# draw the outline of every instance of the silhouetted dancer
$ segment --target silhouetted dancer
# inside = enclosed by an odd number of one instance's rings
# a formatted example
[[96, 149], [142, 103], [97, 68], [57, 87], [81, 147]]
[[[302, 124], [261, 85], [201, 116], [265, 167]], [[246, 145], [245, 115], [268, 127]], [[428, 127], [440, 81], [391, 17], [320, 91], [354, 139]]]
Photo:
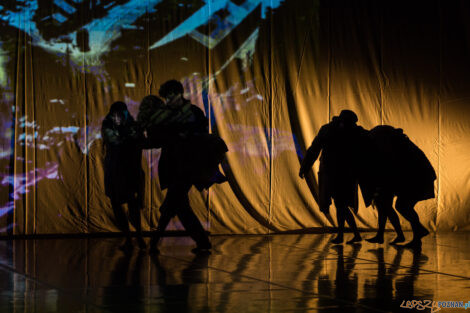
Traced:
[[404, 134], [402, 129], [398, 129], [387, 125], [382, 125], [372, 129], [369, 133], [377, 153], [375, 168], [378, 174], [376, 182], [376, 202], [379, 220], [379, 230], [375, 237], [368, 239], [369, 242], [383, 243], [384, 229], [388, 217], [397, 231], [397, 238], [391, 243], [404, 242], [404, 237], [399, 222], [398, 216], [392, 208], [393, 198], [398, 196], [394, 208], [410, 222], [413, 232], [413, 239], [405, 247], [417, 248], [421, 246], [421, 238], [430, 233], [420, 222], [419, 217], [414, 208], [418, 201], [434, 198], [434, 181], [436, 177], [435, 171], [424, 153]]
[[[126, 242], [122, 248], [126, 250], [132, 248], [131, 236], [129, 226], [129, 220], [136, 229], [138, 242], [140, 248], [145, 248], [145, 243], [142, 237], [141, 228], [141, 214], [143, 182], [144, 175], [141, 165], [141, 155], [140, 136], [137, 130], [137, 125], [127, 108], [126, 104], [122, 102], [116, 102], [112, 104], [109, 112], [102, 123], [102, 136], [106, 150], [104, 165], [105, 178], [104, 178], [106, 195], [110, 198], [112, 207], [116, 218], [118, 228], [126, 234]], [[127, 217], [124, 208], [125, 203], [128, 207], [129, 219]]]
[[393, 196], [389, 192], [385, 192], [384, 186], [387, 186], [390, 182], [390, 175], [388, 166], [390, 163], [388, 152], [384, 149], [388, 145], [378, 144], [376, 140], [381, 138], [376, 136], [375, 132], [369, 131], [365, 141], [366, 146], [363, 152], [364, 165], [361, 170], [360, 184], [365, 204], [367, 207], [374, 203], [378, 213], [378, 220], [379, 228], [376, 236], [365, 240], [369, 242], [382, 244], [384, 241], [384, 232], [387, 219], [389, 219], [394, 228], [397, 235], [390, 243], [392, 245], [399, 243], [404, 242], [405, 238], [400, 223], [399, 218], [393, 207]]
[[358, 207], [359, 151], [364, 137], [368, 132], [361, 127], [357, 125], [357, 117], [355, 113], [349, 110], [343, 110], [338, 117], [335, 116], [331, 122], [321, 127], [319, 132], [308, 149], [305, 157], [302, 161], [299, 175], [302, 179], [305, 174], [312, 166], [321, 152], [319, 174], [319, 204], [321, 212], [325, 214], [329, 214], [329, 207], [333, 198], [337, 211], [338, 235], [332, 242], [338, 244], [343, 242], [344, 226], [346, 220], [354, 233], [354, 237], [346, 243], [354, 243], [362, 240], [357, 228], [354, 216], [349, 209], [352, 208], [356, 214]]
[[158, 97], [151, 95], [143, 99], [138, 117], [139, 122], [146, 133], [151, 146], [155, 148], [161, 147], [162, 151], [158, 166], [161, 189], [168, 189], [165, 199], [160, 209], [161, 214], [157, 228], [151, 240], [151, 252], [158, 252], [157, 245], [162, 234], [173, 216], [178, 216], [185, 229], [195, 241], [197, 246], [194, 252], [211, 249], [211, 245], [208, 237], [203, 227], [190, 207], [188, 193], [193, 184], [200, 190], [210, 187], [213, 183], [222, 183], [228, 180], [219, 170], [219, 165], [223, 160], [228, 149], [224, 142], [220, 137], [208, 133], [208, 121], [202, 110], [183, 97], [184, 90], [182, 84], [175, 80], [170, 80], [160, 86], [159, 95], [167, 100], [165, 105]]

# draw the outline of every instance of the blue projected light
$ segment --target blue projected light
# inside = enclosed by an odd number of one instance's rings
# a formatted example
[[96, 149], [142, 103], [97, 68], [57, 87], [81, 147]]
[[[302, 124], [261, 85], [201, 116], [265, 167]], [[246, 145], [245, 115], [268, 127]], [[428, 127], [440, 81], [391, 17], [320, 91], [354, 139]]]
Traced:
[[[54, 0], [54, 4], [56, 5], [63, 10], [68, 13], [71, 14], [75, 13], [77, 10], [76, 8], [68, 3], [66, 2], [68, 1], [60, 0]], [[80, 3], [82, 1], [76, 1], [76, 3]]]
[[[174, 0], [105, 0], [93, 1], [71, 0], [34, 0], [30, 1], [10, 0], [0, 6], [0, 24], [25, 33], [31, 38], [31, 44], [42, 49], [59, 64], [70, 65], [75, 72], [85, 71], [103, 82], [108, 93], [109, 75], [106, 71], [106, 63], [114, 51], [121, 49], [118, 45], [126, 30], [142, 31], [142, 37], [147, 34], [141, 22], [159, 14], [169, 5], [175, 5]], [[40, 125], [30, 116], [24, 116], [15, 121], [15, 100], [12, 73], [8, 74], [7, 66], [17, 56], [8, 43], [11, 39], [0, 36], [0, 102], [8, 106], [0, 115], [0, 127], [3, 131], [0, 140], [1, 145], [8, 148], [0, 152], [0, 160], [26, 161], [12, 154], [16, 144], [33, 149], [55, 151], [50, 155], [61, 155], [66, 143], [73, 143], [81, 155], [88, 154], [91, 146], [101, 138], [100, 130], [103, 116], [87, 116], [87, 126], [76, 126], [76, 110], [68, 99], [60, 99], [64, 95], [55, 94], [46, 100], [48, 104], [70, 113], [70, 121], [60, 125]], [[266, 16], [267, 10], [279, 8], [284, 0], [185, 0], [176, 5], [189, 13], [180, 24], [171, 26], [166, 33], [148, 43], [148, 49], [153, 51], [185, 37], [209, 49], [214, 49], [251, 15], [262, 21]], [[227, 110], [238, 110], [264, 100], [251, 80], [242, 85], [235, 83], [223, 92], [217, 93], [205, 87], [237, 59], [242, 71], [251, 65], [260, 33], [259, 23], [244, 32], [245, 39], [228, 54], [220, 65], [205, 76], [191, 72], [181, 78], [192, 102], [208, 111], [214, 111], [214, 105], [221, 114]], [[11, 190], [9, 202], [0, 204], [0, 217], [13, 211], [15, 200], [19, 199], [41, 180], [62, 179], [58, 162], [54, 161], [28, 172], [8, 174], [9, 170], [0, 171], [0, 187]], [[244, 139], [231, 144], [230, 151], [244, 153], [249, 157], [263, 155], [266, 151], [259, 143], [260, 128], [247, 125], [231, 125], [230, 130], [239, 134]], [[277, 135], [277, 153], [293, 149], [290, 143], [293, 136], [289, 133], [268, 129], [268, 133]], [[154, 178], [157, 170], [156, 162], [159, 151], [153, 150], [148, 159]], [[124, 100], [133, 114], [137, 111], [139, 101], [126, 96]], [[136, 88], [136, 82], [125, 82], [125, 88]], [[188, 56], [182, 55], [181, 60], [189, 62]], [[208, 29], [206, 34], [200, 29]], [[216, 122], [213, 114], [212, 124]]]
[[[162, 46], [182, 37], [188, 35], [201, 43], [211, 49], [213, 48], [234, 29], [252, 12], [261, 5], [262, 11], [262, 18], [265, 18], [265, 12], [267, 8], [276, 8], [281, 4], [281, 0], [274, 1], [266, 0], [246, 0], [242, 5], [237, 5], [228, 0], [218, 0], [214, 1], [206, 1], [206, 4], [172, 31], [149, 47], [152, 49]], [[207, 24], [213, 20], [217, 21], [217, 26], [208, 37], [196, 29]], [[229, 14], [221, 20], [216, 13], [223, 9], [227, 10]]]
[[[68, 54], [70, 58], [76, 65], [89, 67], [102, 66], [102, 56], [109, 52], [111, 43], [120, 37], [122, 29], [132, 29], [136, 27], [133, 23], [142, 16], [156, 12], [158, 4], [166, 1], [158, 0], [143, 0], [114, 1], [104, 0], [93, 4], [86, 13], [90, 15], [102, 15], [94, 20], [90, 17], [84, 25], [77, 24], [79, 9], [82, 5], [81, 1], [61, 0], [50, 0], [39, 3], [35, 1], [19, 1], [15, 9], [9, 8], [4, 8], [0, 12], [0, 19], [9, 25], [23, 31], [32, 37], [34, 45], [41, 47], [51, 53], [62, 54]], [[261, 7], [261, 19], [265, 18], [265, 13], [268, 8], [278, 8], [281, 4], [282, 0], [247, 0], [238, 5], [229, 0], [204, 0], [204, 5], [179, 25], [156, 42], [151, 44], [149, 49], [154, 49], [165, 45], [187, 35], [211, 49], [234, 30], [245, 18], [257, 8]], [[209, 35], [203, 34], [196, 29], [211, 22], [215, 22], [216, 26]], [[83, 49], [79, 35], [85, 31], [88, 35], [88, 41], [86, 45], [89, 49]], [[218, 16], [221, 10], [229, 13]], [[52, 23], [51, 19], [55, 20], [59, 25]]]

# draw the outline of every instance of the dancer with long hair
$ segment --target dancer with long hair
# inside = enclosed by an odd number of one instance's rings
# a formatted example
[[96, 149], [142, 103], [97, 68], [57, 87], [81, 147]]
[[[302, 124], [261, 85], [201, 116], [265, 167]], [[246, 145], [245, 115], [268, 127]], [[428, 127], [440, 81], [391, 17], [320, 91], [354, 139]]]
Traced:
[[[126, 236], [126, 242], [122, 248], [126, 250], [132, 248], [132, 244], [131, 235], [129, 227], [129, 220], [136, 229], [138, 243], [142, 250], [146, 246], [142, 237], [141, 220], [142, 195], [144, 174], [141, 165], [141, 137], [138, 130], [137, 125], [132, 116], [129, 112], [125, 103], [121, 102], [116, 102], [111, 105], [110, 110], [103, 121], [101, 132], [105, 147], [104, 171], [105, 192], [111, 201], [112, 208], [117, 222], [118, 227]], [[129, 219], [125, 211], [125, 204], [128, 208]]]

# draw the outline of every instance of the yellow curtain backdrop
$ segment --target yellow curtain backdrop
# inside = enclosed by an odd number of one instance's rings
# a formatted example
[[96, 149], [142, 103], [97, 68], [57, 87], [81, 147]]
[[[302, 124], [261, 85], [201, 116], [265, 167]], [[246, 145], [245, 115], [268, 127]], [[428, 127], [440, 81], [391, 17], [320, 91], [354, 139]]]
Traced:
[[[12, 1], [0, 7], [0, 89], [1, 93], [0, 230], [1, 235], [88, 233], [118, 231], [109, 201], [104, 194], [103, 162], [104, 150], [100, 134], [101, 122], [113, 101], [125, 101], [135, 117], [141, 99], [148, 94], [157, 94], [159, 84], [174, 77], [184, 83], [187, 98], [204, 110], [210, 121], [210, 128], [227, 142], [229, 150], [224, 171], [230, 181], [201, 193], [191, 189], [191, 205], [206, 229], [215, 234], [255, 234], [335, 227], [320, 213], [316, 200], [318, 163], [305, 181], [298, 178], [299, 162], [319, 128], [343, 109], [355, 110], [359, 118], [359, 124], [368, 129], [384, 123], [401, 128], [427, 155], [438, 175], [435, 185], [436, 198], [418, 203], [417, 210], [425, 226], [432, 230], [470, 230], [470, 58], [470, 7], [465, 1], [339, 1], [257, 0], [171, 1], [167, 0], [80, 1]], [[160, 150], [144, 151], [142, 162], [146, 175], [143, 223], [145, 231], [153, 229], [159, 216], [158, 208], [166, 194], [160, 190], [157, 165]], [[376, 210], [365, 208], [362, 199], [358, 217], [360, 227], [369, 229], [377, 226]], [[182, 229], [179, 221], [173, 221], [170, 229]]]

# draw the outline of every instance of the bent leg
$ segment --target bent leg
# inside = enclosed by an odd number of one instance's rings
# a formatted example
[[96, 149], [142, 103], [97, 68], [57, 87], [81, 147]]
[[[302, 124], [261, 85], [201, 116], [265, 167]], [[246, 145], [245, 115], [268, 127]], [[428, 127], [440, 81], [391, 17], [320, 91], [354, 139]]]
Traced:
[[211, 249], [211, 244], [207, 235], [202, 225], [192, 210], [188, 202], [188, 205], [180, 208], [177, 213], [177, 215], [184, 227], [188, 232], [190, 236], [197, 244], [197, 248], [202, 249]]
[[175, 215], [174, 212], [176, 204], [175, 205], [174, 200], [173, 191], [169, 189], [163, 202], [159, 209], [161, 214], [158, 223], [156, 231], [153, 232], [151, 236], [150, 246], [150, 250], [154, 252], [158, 252], [157, 246], [163, 233], [168, 225], [171, 219]]
[[196, 242], [197, 248], [202, 249], [210, 249], [211, 245], [208, 237], [202, 225], [192, 210], [190, 206], [188, 194], [191, 184], [182, 184], [175, 187], [176, 191], [178, 208], [175, 211], [184, 228], [188, 232], [190, 237]]
[[411, 246], [416, 245], [421, 245], [421, 238], [425, 236], [429, 233], [425, 227], [420, 223], [419, 217], [417, 213], [414, 208], [417, 201], [403, 197], [398, 197], [397, 201], [395, 206], [398, 212], [404, 216], [410, 223], [413, 231], [413, 237], [412, 241], [407, 245]]

